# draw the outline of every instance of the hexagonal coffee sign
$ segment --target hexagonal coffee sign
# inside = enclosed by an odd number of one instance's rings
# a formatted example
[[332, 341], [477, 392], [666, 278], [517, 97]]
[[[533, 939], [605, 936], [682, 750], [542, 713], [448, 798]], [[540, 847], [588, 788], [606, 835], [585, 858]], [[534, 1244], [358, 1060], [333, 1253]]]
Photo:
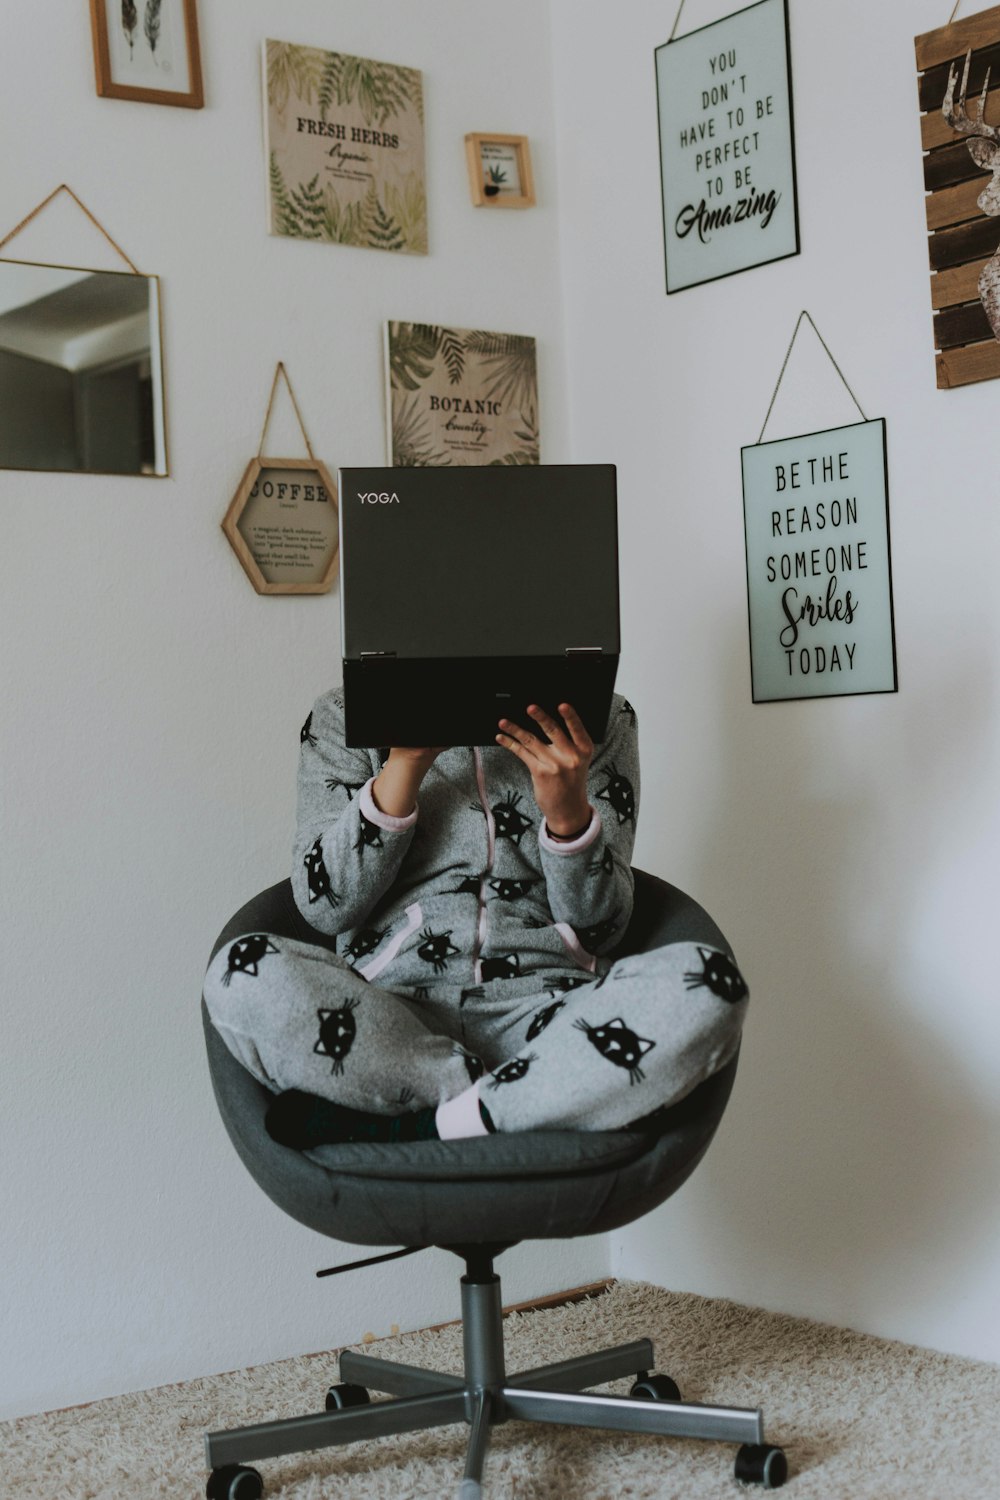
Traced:
[[324, 465], [315, 460], [256, 457], [250, 461], [221, 525], [256, 591], [263, 594], [291, 594], [324, 593], [331, 589], [336, 572], [338, 545], [337, 489]]

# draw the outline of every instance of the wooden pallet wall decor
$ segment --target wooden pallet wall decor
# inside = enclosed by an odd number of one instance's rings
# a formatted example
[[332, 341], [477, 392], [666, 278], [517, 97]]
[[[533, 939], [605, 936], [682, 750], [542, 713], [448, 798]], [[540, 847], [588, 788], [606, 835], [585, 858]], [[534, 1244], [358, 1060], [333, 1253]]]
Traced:
[[915, 38], [924, 164], [931, 286], [938, 388], [949, 388], [1000, 377], [1000, 4]]

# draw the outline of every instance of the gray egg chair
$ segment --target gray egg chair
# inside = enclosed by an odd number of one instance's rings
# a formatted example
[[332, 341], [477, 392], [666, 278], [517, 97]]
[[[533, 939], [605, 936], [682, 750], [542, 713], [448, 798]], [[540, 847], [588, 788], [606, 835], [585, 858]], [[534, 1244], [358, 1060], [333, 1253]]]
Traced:
[[[202, 1010], [211, 1079], [222, 1120], [243, 1163], [264, 1192], [291, 1217], [339, 1242], [378, 1247], [441, 1247], [464, 1261], [461, 1289], [465, 1371], [453, 1377], [344, 1350], [339, 1359], [339, 1381], [325, 1392], [325, 1411], [205, 1435], [209, 1500], [257, 1500], [264, 1493], [262, 1477], [248, 1462], [465, 1420], [471, 1428], [466, 1465], [455, 1492], [463, 1500], [479, 1497], [491, 1426], [511, 1419], [738, 1442], [735, 1477], [776, 1489], [788, 1475], [784, 1451], [765, 1442], [761, 1410], [715, 1407], [683, 1402], [672, 1378], [653, 1373], [654, 1353], [648, 1338], [511, 1376], [505, 1371], [500, 1281], [493, 1264], [498, 1255], [523, 1239], [561, 1239], [610, 1231], [638, 1218], [675, 1193], [703, 1158], [719, 1123], [734, 1083], [736, 1059], [678, 1103], [647, 1118], [640, 1127], [608, 1132], [553, 1131], [410, 1143], [327, 1145], [301, 1153], [274, 1142], [264, 1127], [271, 1094], [233, 1057], [212, 1025], [203, 1001]], [[634, 913], [616, 957], [683, 940], [729, 949], [716, 924], [693, 899], [660, 879], [636, 869]], [[288, 880], [261, 893], [238, 912], [221, 933], [212, 954], [244, 934], [259, 932], [330, 945], [297, 911]], [[588, 1388], [630, 1375], [635, 1381], [626, 1397], [587, 1394]], [[393, 1400], [369, 1402], [369, 1390], [390, 1394]]]

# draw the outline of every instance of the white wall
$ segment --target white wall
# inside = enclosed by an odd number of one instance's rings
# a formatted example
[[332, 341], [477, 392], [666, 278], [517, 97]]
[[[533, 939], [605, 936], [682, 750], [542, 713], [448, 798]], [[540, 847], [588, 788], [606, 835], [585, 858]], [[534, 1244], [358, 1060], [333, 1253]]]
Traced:
[[[947, 20], [940, 0], [795, 0], [791, 12], [802, 255], [667, 298], [663, 273], [653, 48], [666, 40], [677, 8], [643, 0], [610, 8], [600, 0], [552, 0], [573, 459], [620, 464], [625, 657], [641, 725], [644, 791], [637, 860], [700, 896], [732, 939], [754, 993], [735, 1097], [707, 1161], [675, 1201], [613, 1238], [615, 1272], [825, 1319], [985, 1358], [1000, 1358], [1000, 1117], [1000, 1015], [994, 938], [1000, 808], [997, 417], [998, 383], [941, 393], [935, 388], [913, 36]], [[869, 416], [887, 418], [899, 695], [751, 705], [739, 447], [756, 439], [800, 309], [808, 307]], [[805, 327], [767, 433], [774, 438], [858, 419], [856, 410]], [[688, 0], [680, 32], [714, 21], [733, 7], [725, 0]]]
[[[64, 1404], [454, 1316], [456, 1263], [436, 1252], [336, 1282], [315, 1283], [313, 1269], [356, 1252], [308, 1233], [273, 1209], [238, 1164], [215, 1113], [202, 1055], [196, 999], [211, 940], [232, 908], [287, 869], [299, 727], [312, 699], [338, 675], [337, 598], [258, 598], [218, 526], [258, 435], [275, 360], [286, 359], [316, 449], [331, 466], [382, 457], [379, 324], [392, 315], [535, 332], [540, 340], [544, 458], [620, 464], [625, 652], [621, 684], [640, 709], [645, 781], [638, 861], [694, 891], [731, 934], [755, 995], [736, 1095], [708, 1160], [674, 1202], [612, 1240], [616, 1271], [997, 1358], [1000, 1245], [994, 1202], [1000, 1159], [1000, 1035], [991, 920], [998, 824], [996, 385], [940, 394], [934, 387], [912, 35], [945, 19], [938, 3], [797, 0], [792, 16], [803, 255], [667, 299], [663, 289], [653, 57], [674, 16], [648, 1], [552, 0], [553, 49], [544, 6], [507, 0], [502, 16], [481, 0], [299, 0], [292, 18], [265, 0], [224, 0], [200, 9], [209, 108], [193, 113], [95, 98], [86, 7], [59, 29], [22, 7], [0, 111], [5, 140], [4, 230], [66, 179], [142, 268], [162, 275], [172, 474], [165, 482], [2, 473], [3, 858], [2, 1257], [6, 1286], [0, 1416]], [[739, 448], [756, 437], [795, 318], [811, 310], [869, 415], [888, 418], [899, 695], [753, 706], [749, 699]], [[265, 236], [257, 54], [259, 38], [271, 34], [423, 67], [426, 80], [431, 253], [427, 260], [276, 240]], [[529, 134], [541, 204], [528, 214], [486, 215], [469, 206], [461, 137], [475, 127]], [[854, 409], [805, 331], [768, 435], [851, 420]], [[518, 1248], [502, 1261], [507, 1296], [527, 1296], [603, 1274], [607, 1242]], [[4, 253], [117, 266], [106, 244], [63, 197]], [[281, 403], [268, 448], [302, 451], [287, 403]], [[722, 0], [689, 0], [682, 29], [717, 18]]]
[[[358, 1255], [287, 1220], [257, 1189], [228, 1145], [210, 1092], [197, 1013], [201, 979], [214, 935], [238, 904], [288, 871], [299, 729], [315, 696], [339, 678], [338, 594], [301, 599], [255, 595], [218, 524], [257, 444], [276, 359], [285, 359], [316, 451], [331, 466], [384, 461], [380, 330], [386, 316], [537, 334], [544, 458], [568, 458], [547, 11], [530, 0], [506, 0], [503, 12], [464, 0], [301, 0], [292, 8], [257, 0], [218, 0], [199, 6], [208, 107], [200, 113], [96, 97], [87, 6], [72, 6], [56, 28], [43, 7], [19, 7], [10, 27], [0, 124], [4, 141], [3, 233], [65, 179], [141, 269], [162, 276], [171, 476], [167, 481], [0, 473], [4, 773], [0, 1262], [4, 1278], [0, 1415], [12, 1415], [251, 1363], [458, 1315], [458, 1262], [440, 1251], [340, 1280], [315, 1282], [315, 1268]], [[267, 35], [418, 66], [426, 82], [430, 257], [394, 256], [266, 236], [258, 47]], [[463, 136], [470, 128], [530, 135], [540, 203], [531, 213], [488, 214], [469, 203]], [[507, 1298], [535, 1295], [604, 1275], [609, 1247], [603, 1238], [563, 1247], [522, 1246], [501, 1261]], [[3, 253], [118, 269], [120, 261], [64, 194]], [[281, 392], [267, 452], [304, 453], [289, 401]]]

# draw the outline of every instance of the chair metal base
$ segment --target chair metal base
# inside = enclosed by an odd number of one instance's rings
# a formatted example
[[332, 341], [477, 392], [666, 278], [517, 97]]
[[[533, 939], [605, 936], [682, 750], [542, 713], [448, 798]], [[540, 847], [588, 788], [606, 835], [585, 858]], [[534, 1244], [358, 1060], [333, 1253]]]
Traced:
[[465, 1377], [457, 1377], [346, 1350], [339, 1356], [341, 1381], [392, 1395], [396, 1399], [206, 1434], [207, 1467], [216, 1471], [227, 1466], [465, 1421], [471, 1429], [464, 1475], [456, 1492], [460, 1500], [474, 1500], [482, 1494], [481, 1481], [491, 1428], [512, 1419], [676, 1437], [692, 1437], [755, 1445], [765, 1444], [761, 1410], [588, 1394], [586, 1388], [627, 1376], [642, 1380], [655, 1364], [652, 1343], [645, 1339], [509, 1376], [505, 1374], [499, 1277], [479, 1266], [476, 1272], [461, 1278]]

